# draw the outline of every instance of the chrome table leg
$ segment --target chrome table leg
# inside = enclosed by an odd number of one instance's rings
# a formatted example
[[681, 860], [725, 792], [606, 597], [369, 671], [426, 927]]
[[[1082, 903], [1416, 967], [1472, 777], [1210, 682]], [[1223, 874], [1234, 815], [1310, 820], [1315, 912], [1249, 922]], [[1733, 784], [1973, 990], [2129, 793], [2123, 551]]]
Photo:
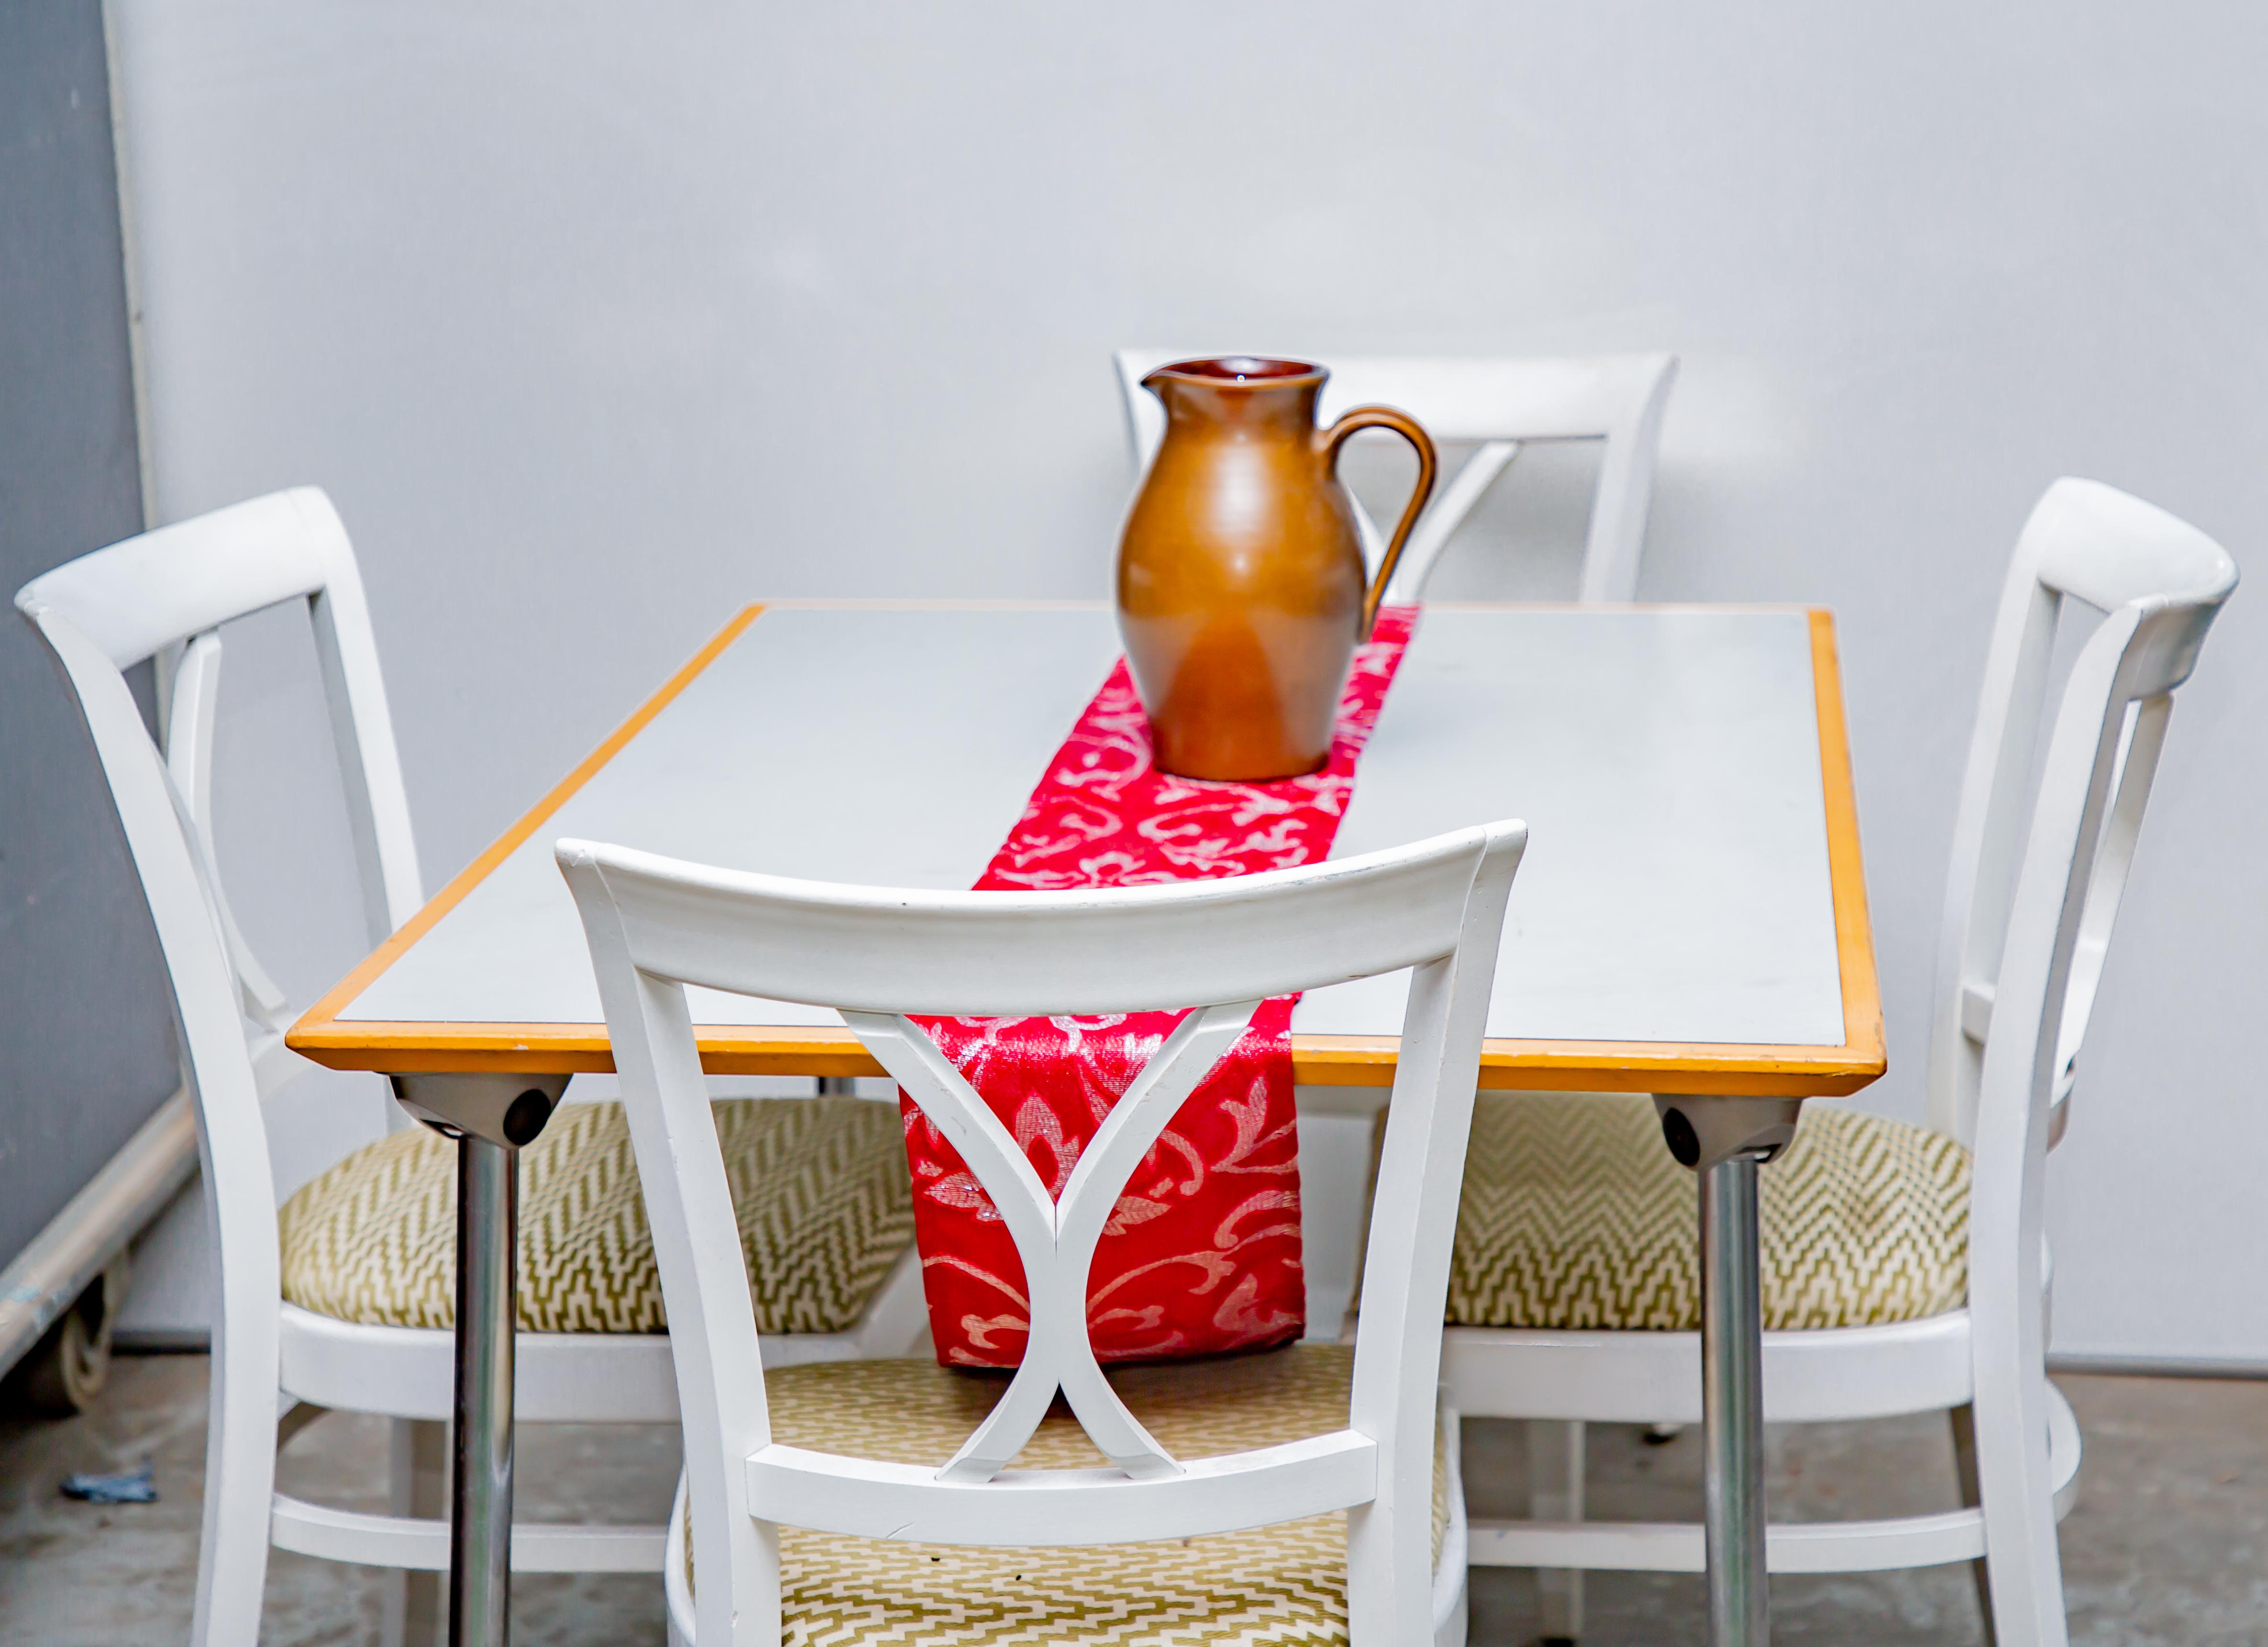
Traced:
[[1761, 1278], [1758, 1217], [1758, 1171], [1792, 1140], [1801, 1100], [1662, 1096], [1656, 1097], [1666, 1142], [1675, 1158], [1698, 1173], [1705, 1448], [1705, 1534], [1711, 1647], [1765, 1647], [1770, 1636], [1762, 1377]]
[[468, 1134], [458, 1139], [459, 1176], [456, 1369], [449, 1610], [451, 1647], [474, 1643], [501, 1645], [509, 1640], [510, 1540], [513, 1506], [514, 1429], [512, 1421], [516, 1307], [517, 1149]]
[[1705, 1524], [1711, 1642], [1717, 1647], [1761, 1647], [1769, 1638], [1769, 1586], [1766, 1566], [1760, 1279], [1757, 1211], [1757, 1158], [1740, 1154], [1718, 1162], [1701, 1175], [1700, 1186], [1705, 1517]]
[[396, 1097], [412, 1114], [457, 1141], [459, 1154], [453, 1465], [451, 1486], [451, 1567], [448, 1583], [450, 1647], [506, 1647], [509, 1638], [510, 1549], [512, 1516], [518, 1152], [539, 1135], [567, 1084], [564, 1075], [421, 1075], [394, 1077]]

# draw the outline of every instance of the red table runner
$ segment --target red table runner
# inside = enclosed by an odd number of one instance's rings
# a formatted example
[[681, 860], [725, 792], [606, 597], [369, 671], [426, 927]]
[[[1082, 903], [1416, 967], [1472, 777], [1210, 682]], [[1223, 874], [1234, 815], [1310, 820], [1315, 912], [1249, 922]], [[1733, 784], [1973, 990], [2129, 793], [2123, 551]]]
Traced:
[[[1263, 1002], [1245, 1035], [1189, 1099], [1130, 1178], [1098, 1244], [1089, 1280], [1088, 1323], [1094, 1350], [1105, 1362], [1210, 1353], [1274, 1344], [1300, 1334], [1305, 1320], [1289, 997]], [[1354, 657], [1326, 767], [1307, 777], [1262, 784], [1193, 781], [1154, 771], [1147, 720], [1123, 660], [1099, 691], [1040, 780], [1021, 818], [975, 887], [980, 890], [1130, 885], [1240, 875], [1296, 866], [1326, 857], [1352, 791], [1355, 767], [1415, 624], [1417, 608], [1388, 607]], [[1185, 1013], [1045, 1019], [924, 1018], [917, 1020], [1014, 1136], [1050, 1191], [1058, 1195], [1097, 1126]], [[1029, 1322], [1021, 1263], [990, 1200], [943, 1136], [902, 1093], [918, 1244], [936, 1351], [942, 1363], [1003, 1368], [1019, 1365]]]

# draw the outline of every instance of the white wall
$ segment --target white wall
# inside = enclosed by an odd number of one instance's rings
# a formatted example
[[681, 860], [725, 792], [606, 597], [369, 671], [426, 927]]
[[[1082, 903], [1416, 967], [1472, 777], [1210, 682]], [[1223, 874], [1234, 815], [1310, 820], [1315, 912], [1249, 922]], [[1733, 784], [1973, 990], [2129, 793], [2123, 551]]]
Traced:
[[[295, 481], [329, 487], [364, 553], [431, 883], [453, 872], [745, 599], [804, 593], [1102, 594], [1128, 477], [1106, 352], [1119, 343], [1241, 340], [1311, 351], [1674, 349], [1686, 362], [1668, 426], [1643, 595], [1651, 599], [1819, 601], [1839, 613], [1894, 1068], [1868, 1101], [1918, 1118], [1926, 993], [1955, 787], [1995, 587], [2029, 502], [2058, 473], [2094, 474], [2184, 513], [2264, 568], [2268, 341], [2264, 14], [2225, 6], [1449, 4], [822, 5], [125, 4], [124, 94], [140, 219], [159, 499], [168, 519]], [[2268, 1361], [2268, 1299], [2250, 1185], [2260, 1154], [2264, 764], [2268, 595], [2241, 593], [2183, 701], [2054, 1191], [2063, 1348]], [[280, 868], [283, 888], [251, 915], [304, 996], [355, 958], [350, 906], [303, 897], [343, 854], [334, 819], [285, 825], [241, 809], [227, 850]], [[315, 726], [277, 711], [231, 758], [264, 799]], [[1481, 551], [1454, 572], [1467, 592], [1525, 586]], [[887, 804], [885, 779], [782, 804]], [[1543, 512], [1564, 516], [1568, 474], [1543, 465]]]

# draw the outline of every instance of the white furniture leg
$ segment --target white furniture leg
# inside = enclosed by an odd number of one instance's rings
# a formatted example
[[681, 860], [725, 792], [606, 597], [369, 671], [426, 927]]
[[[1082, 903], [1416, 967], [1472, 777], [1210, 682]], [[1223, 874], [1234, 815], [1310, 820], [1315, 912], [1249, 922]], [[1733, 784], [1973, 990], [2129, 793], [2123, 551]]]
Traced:
[[2003, 1345], [1980, 1344], [1973, 1429], [1993, 1639], [2026, 1647], [2067, 1647], [2069, 1634], [2060, 1570], [2051, 1455], [2057, 1409], [2036, 1348], [2029, 1366], [2016, 1362]]
[[[395, 1516], [438, 1520], [446, 1514], [448, 1439], [446, 1424], [432, 1421], [394, 1419], [389, 1425], [389, 1511]], [[381, 1621], [381, 1647], [439, 1647], [443, 1623], [441, 1579], [438, 1573], [402, 1569], [387, 1576]]]
[[[1544, 1523], [1579, 1523], [1584, 1519], [1586, 1425], [1580, 1421], [1533, 1420], [1527, 1422], [1531, 1519]], [[1583, 1633], [1584, 1573], [1576, 1569], [1543, 1569], [1536, 1571], [1540, 1635], [1544, 1643], [1575, 1643]]]
[[[1982, 1506], [1976, 1445], [1975, 1414], [1972, 1407], [1963, 1406], [1950, 1409], [1948, 1413], [1962, 1502], [1967, 1508]], [[1996, 1647], [1997, 1640], [1988, 1563], [1982, 1556], [1970, 1563], [1978, 1603], [1984, 1647]]]

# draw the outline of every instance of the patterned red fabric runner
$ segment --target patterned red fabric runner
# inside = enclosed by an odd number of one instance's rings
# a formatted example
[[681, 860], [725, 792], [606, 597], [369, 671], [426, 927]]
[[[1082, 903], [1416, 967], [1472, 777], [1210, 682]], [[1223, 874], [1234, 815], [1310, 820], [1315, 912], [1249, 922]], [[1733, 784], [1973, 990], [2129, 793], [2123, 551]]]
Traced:
[[[1299, 1184], [1289, 1024], [1295, 997], [1264, 1001], [1245, 1035], [1189, 1098], [1130, 1180], [1096, 1248], [1087, 1297], [1091, 1343], [1103, 1362], [1210, 1353], [1278, 1343], [1300, 1334], [1305, 1322]], [[1057, 890], [1228, 876], [1295, 866], [1326, 857], [1352, 792], [1355, 767], [1414, 627], [1417, 608], [1382, 609], [1369, 642], [1359, 648], [1344, 692], [1329, 764], [1308, 777], [1262, 784], [1192, 781], [1154, 771], [1146, 718], [1123, 660], [1088, 705], [975, 890]], [[1185, 1014], [1154, 1012], [1102, 1017], [917, 1020], [1006, 1126], [1057, 1195], [1104, 1117]], [[1021, 1262], [989, 1198], [945, 1138], [902, 1092], [917, 1233], [937, 1355], [945, 1363], [1009, 1368], [1020, 1363], [1029, 1321]]]

